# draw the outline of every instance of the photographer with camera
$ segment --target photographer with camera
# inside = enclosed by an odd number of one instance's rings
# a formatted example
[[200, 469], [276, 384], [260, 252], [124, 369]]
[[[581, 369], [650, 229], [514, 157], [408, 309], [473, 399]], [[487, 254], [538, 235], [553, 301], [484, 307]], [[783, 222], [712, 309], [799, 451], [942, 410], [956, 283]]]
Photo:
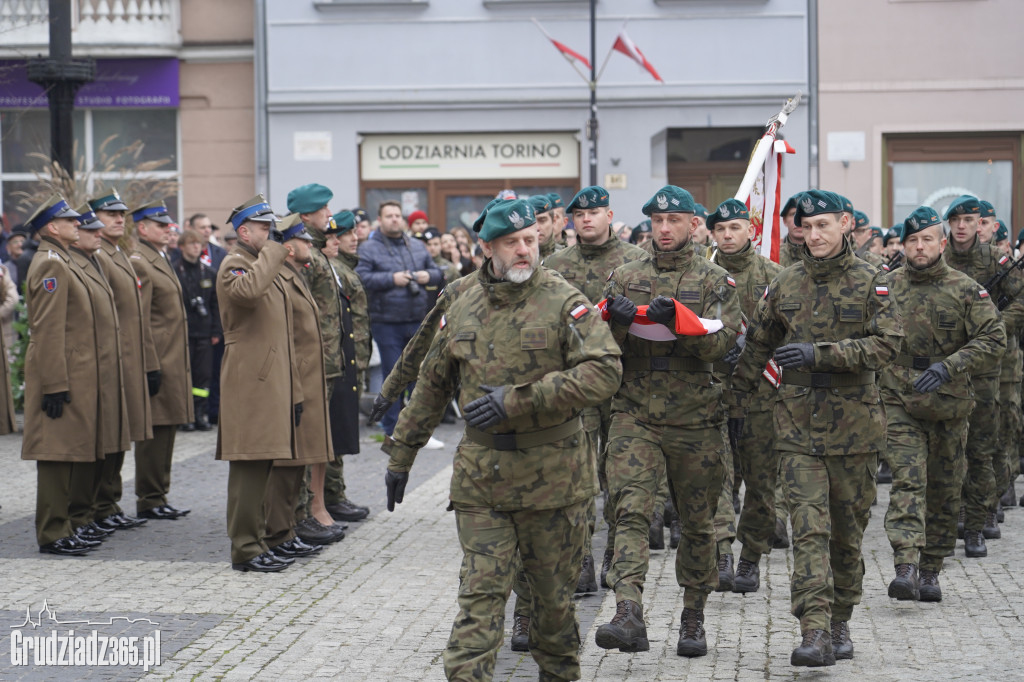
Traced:
[[[380, 229], [358, 248], [359, 262], [355, 270], [362, 281], [368, 296], [371, 332], [380, 352], [382, 376], [386, 377], [416, 331], [433, 302], [425, 287], [441, 287], [443, 279], [442, 273], [421, 242], [404, 234], [401, 207], [398, 202], [384, 201], [379, 208]], [[388, 437], [392, 434], [401, 406], [400, 402], [392, 406], [380, 422]]]
[[209, 431], [212, 427], [208, 418], [207, 405], [213, 372], [213, 346], [222, 336], [221, 324], [216, 294], [216, 270], [203, 263], [201, 257], [205, 241], [197, 230], [186, 229], [178, 242], [181, 256], [173, 266], [181, 284], [187, 318], [188, 329], [189, 353], [191, 361], [192, 390], [195, 412], [195, 422], [181, 425], [180, 429], [184, 431]]

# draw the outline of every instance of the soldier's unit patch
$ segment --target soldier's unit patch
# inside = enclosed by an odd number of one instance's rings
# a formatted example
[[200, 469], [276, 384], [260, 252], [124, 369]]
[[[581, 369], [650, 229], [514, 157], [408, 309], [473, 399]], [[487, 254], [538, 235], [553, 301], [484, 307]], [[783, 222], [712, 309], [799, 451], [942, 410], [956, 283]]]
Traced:
[[60, 256], [55, 252], [53, 250], [49, 250], [47, 258], [49, 259], [53, 259], [60, 260]]
[[237, 276], [241, 276], [247, 274], [247, 272], [243, 269], [233, 269], [229, 272], [234, 275]]
[[547, 328], [525, 328], [521, 330], [521, 350], [539, 350], [548, 348], [547, 333]]
[[888, 296], [889, 290], [887, 286], [876, 286], [875, 291], [876, 295], [881, 296]]
[[584, 304], [580, 304], [579, 306], [570, 311], [570, 316], [577, 320], [581, 319], [583, 316], [587, 315], [590, 311], [588, 307]]
[[52, 293], [56, 291], [58, 283], [56, 278], [50, 277], [42, 280], [43, 289], [48, 293]]
[[726, 281], [729, 285], [735, 288], [736, 286], [736, 282], [734, 278], [730, 276], [727, 276]]
[[979, 298], [984, 299], [989, 298], [989, 292], [985, 289], [980, 289], [978, 293], [979, 297]]

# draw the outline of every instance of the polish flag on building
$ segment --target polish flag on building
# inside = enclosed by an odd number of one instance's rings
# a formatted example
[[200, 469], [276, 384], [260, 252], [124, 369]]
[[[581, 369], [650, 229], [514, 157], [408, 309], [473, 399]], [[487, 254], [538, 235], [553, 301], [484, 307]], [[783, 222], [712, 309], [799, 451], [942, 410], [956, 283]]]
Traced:
[[623, 28], [618, 35], [616, 40], [613, 46], [613, 50], [621, 52], [635, 61], [653, 76], [657, 81], [664, 83], [662, 78], [636, 45], [629, 37]]
[[[674, 300], [676, 316], [673, 330], [660, 323], [653, 322], [647, 319], [647, 305], [641, 305], [637, 307], [637, 312], [633, 322], [627, 332], [642, 339], [654, 341], [675, 341], [678, 335], [695, 336], [711, 334], [723, 329], [724, 325], [720, 320], [701, 318], [679, 302]], [[607, 299], [603, 299], [598, 305], [603, 320], [610, 320], [610, 314], [607, 310]]]
[[532, 19], [534, 23], [544, 35], [568, 61], [575, 66], [574, 61], [580, 61], [587, 69], [591, 68], [590, 61], [582, 55], [561, 42], [553, 38], [536, 19]]

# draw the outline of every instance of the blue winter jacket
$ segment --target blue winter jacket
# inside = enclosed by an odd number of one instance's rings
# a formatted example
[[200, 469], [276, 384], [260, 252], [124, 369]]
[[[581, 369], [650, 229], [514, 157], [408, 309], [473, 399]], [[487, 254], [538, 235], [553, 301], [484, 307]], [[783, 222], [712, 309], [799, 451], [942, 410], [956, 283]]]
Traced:
[[418, 293], [412, 294], [408, 287], [396, 287], [393, 278], [393, 272], [426, 270], [430, 275], [429, 286], [441, 286], [443, 279], [442, 272], [432, 260], [422, 242], [404, 235], [398, 238], [386, 238], [380, 231], [376, 231], [358, 248], [359, 262], [355, 269], [367, 293], [371, 323], [418, 323], [422, 321], [432, 302], [424, 285], [418, 285]]

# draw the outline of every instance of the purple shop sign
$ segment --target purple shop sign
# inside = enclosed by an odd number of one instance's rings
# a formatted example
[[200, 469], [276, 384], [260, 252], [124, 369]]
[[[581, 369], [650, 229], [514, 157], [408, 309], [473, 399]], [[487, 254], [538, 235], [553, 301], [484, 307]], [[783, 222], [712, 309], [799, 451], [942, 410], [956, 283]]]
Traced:
[[[174, 58], [151, 58], [147, 59], [96, 59], [96, 80], [80, 88], [76, 95], [75, 106], [85, 108], [179, 107], [179, 61]], [[0, 60], [0, 108], [44, 108], [48, 106], [48, 101], [40, 86], [27, 80], [25, 60]]]

